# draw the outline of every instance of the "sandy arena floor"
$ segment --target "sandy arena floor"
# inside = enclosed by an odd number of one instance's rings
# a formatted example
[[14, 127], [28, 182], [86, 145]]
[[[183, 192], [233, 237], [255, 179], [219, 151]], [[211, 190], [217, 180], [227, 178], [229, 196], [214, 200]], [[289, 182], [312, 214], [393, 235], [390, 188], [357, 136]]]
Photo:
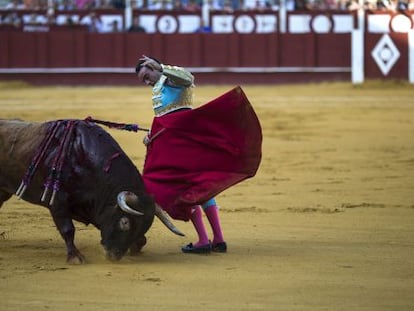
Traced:
[[[118, 310], [215, 310], [318, 310], [414, 311], [414, 86], [391, 83], [371, 83], [358, 89], [348, 84], [324, 84], [300, 86], [242, 86], [257, 112], [263, 128], [263, 160], [257, 175], [219, 195], [222, 223], [229, 250], [228, 254], [190, 255], [181, 253], [180, 246], [196, 240], [191, 223], [174, 222], [188, 236], [181, 238], [172, 235], [156, 220], [148, 235], [149, 243], [138, 257], [126, 257], [117, 264], [104, 259], [98, 229], [77, 223], [76, 243], [88, 260], [87, 265], [71, 266], [65, 263], [65, 247], [46, 209], [13, 198], [4, 204], [0, 211], [0, 310], [60, 310]], [[151, 124], [150, 89], [144, 87], [106, 88], [33, 88], [18, 84], [0, 84], [0, 117], [42, 121], [63, 118], [84, 118], [89, 115], [96, 118], [122, 122], [135, 122], [147, 127]], [[107, 130], [116, 138], [138, 167], [142, 167], [145, 151], [141, 142], [144, 134]], [[199, 86], [195, 90], [197, 106], [219, 96], [233, 86]]]

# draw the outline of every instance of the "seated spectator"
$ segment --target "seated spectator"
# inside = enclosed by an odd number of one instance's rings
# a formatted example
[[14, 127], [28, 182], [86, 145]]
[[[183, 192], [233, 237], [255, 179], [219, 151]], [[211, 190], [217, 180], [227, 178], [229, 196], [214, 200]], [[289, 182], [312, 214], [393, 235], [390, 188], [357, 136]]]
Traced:
[[175, 11], [182, 11], [184, 10], [184, 6], [182, 1], [180, 0], [174, 0], [173, 3], [173, 5], [172, 10]]
[[376, 8], [379, 10], [394, 10], [395, 8], [395, 7], [392, 1], [388, 0], [378, 0], [376, 4]]
[[401, 0], [399, 0], [397, 3], [397, 9], [401, 11], [404, 11], [408, 9], [408, 2]]
[[57, 10], [65, 11], [70, 10], [75, 10], [76, 8], [76, 4], [75, 6], [74, 0], [62, 0], [57, 6]]
[[230, 0], [224, 0], [223, 5], [222, 11], [226, 13], [233, 13], [234, 9], [233, 2]]
[[243, 9], [248, 10], [262, 10], [267, 8], [267, 4], [265, 0], [245, 0]]
[[349, 11], [355, 11], [359, 9], [360, 7], [360, 6], [357, 0], [351, 0], [346, 3], [346, 9]]
[[46, 19], [46, 24], [51, 25], [55, 25], [56, 23], [55, 13], [53, 9], [49, 9], [47, 10]]
[[111, 28], [110, 32], [116, 33], [118, 32], [122, 32], [122, 30], [119, 24], [119, 21], [117, 20], [113, 20], [111, 23]]
[[295, 5], [295, 10], [298, 11], [303, 11], [312, 10], [312, 3], [311, 5], [310, 1], [304, 0], [296, 0]]
[[338, 1], [336, 0], [324, 0], [323, 3], [323, 4], [324, 5], [320, 6], [326, 10], [337, 10], [338, 8]]
[[88, 27], [88, 31], [91, 32], [99, 33], [103, 32], [103, 26], [101, 21], [99, 17], [93, 12], [87, 16], [82, 19], [81, 23], [82, 25], [86, 25]]
[[140, 25], [140, 21], [139, 16], [135, 16], [133, 20], [133, 22], [131, 26], [126, 30], [129, 32], [137, 32], [146, 33], [146, 29], [142, 26]]
[[89, 9], [94, 7], [94, 0], [75, 0], [75, 5], [77, 9]]
[[376, 2], [375, 0], [365, 0], [363, 4], [363, 9], [366, 10], [370, 11], [371, 10], [376, 10], [377, 7]]
[[151, 10], [171, 10], [173, 9], [173, 5], [171, 0], [152, 0], [154, 1], [149, 1], [148, 5], [148, 9]]
[[39, 10], [46, 9], [48, 4], [46, 0], [23, 0], [24, 4], [27, 9], [35, 10]]
[[125, 9], [126, 3], [125, 5], [125, 0], [111, 0], [111, 4], [113, 8], [118, 9]]
[[184, 4], [184, 10], [190, 12], [197, 12], [201, 10], [201, 5], [196, 1], [198, 0], [189, 0], [187, 4]]
[[208, 9], [211, 11], [216, 11], [221, 10], [223, 9], [224, 1], [222, 0], [207, 0]]
[[18, 28], [21, 26], [22, 22], [19, 16], [18, 16], [16, 12], [12, 12], [8, 14], [3, 18], [3, 25], [7, 25], [12, 26], [16, 28]]
[[23, 9], [27, 8], [26, 7], [22, 0], [13, 0], [9, 2], [8, 2], [6, 6], [5, 5], [5, 9], [10, 10], [14, 10], [19, 9], [17, 10]]
[[147, 9], [147, 4], [148, 0], [131, 0], [131, 7], [134, 9]]
[[69, 26], [73, 26], [78, 24], [78, 22], [73, 16], [67, 15], [69, 16], [66, 16], [63, 23], [62, 24], [62, 25]]

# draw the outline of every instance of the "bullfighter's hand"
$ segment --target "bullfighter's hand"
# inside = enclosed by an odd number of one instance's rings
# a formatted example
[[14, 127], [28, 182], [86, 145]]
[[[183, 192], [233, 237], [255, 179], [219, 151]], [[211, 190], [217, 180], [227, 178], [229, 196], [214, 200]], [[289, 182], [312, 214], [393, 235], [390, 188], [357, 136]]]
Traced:
[[142, 65], [142, 66], [151, 68], [152, 69], [158, 71], [162, 71], [162, 67], [159, 63], [152, 59], [144, 55], [138, 60], [143, 62]]
[[150, 142], [150, 140], [149, 135], [146, 135], [143, 140], [143, 143], [146, 147]]

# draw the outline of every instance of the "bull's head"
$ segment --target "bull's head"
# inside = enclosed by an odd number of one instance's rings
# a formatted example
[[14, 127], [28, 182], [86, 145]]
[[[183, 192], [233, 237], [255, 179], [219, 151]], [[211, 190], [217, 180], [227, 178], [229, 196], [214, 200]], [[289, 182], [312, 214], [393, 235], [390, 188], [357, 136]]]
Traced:
[[145, 239], [144, 235], [151, 226], [155, 215], [172, 231], [178, 235], [183, 235], [170, 221], [166, 215], [150, 196], [144, 195], [138, 196], [131, 192], [123, 191], [118, 194], [117, 201], [117, 205], [110, 218], [109, 223], [105, 225], [105, 228], [101, 228], [102, 240], [101, 242], [106, 252], [106, 257], [112, 261], [119, 260], [124, 256], [127, 251], [137, 243]]

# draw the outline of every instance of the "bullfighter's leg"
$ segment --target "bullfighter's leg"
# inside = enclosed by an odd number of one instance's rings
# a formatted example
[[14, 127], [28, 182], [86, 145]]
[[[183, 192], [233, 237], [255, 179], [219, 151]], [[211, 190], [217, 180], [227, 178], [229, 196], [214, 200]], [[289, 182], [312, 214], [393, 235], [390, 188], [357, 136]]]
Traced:
[[191, 218], [190, 218], [193, 224], [198, 236], [198, 243], [191, 243], [181, 248], [184, 253], [208, 253], [211, 251], [211, 247], [207, 232], [202, 219], [202, 212], [200, 206], [195, 206], [192, 210]]
[[204, 211], [210, 224], [211, 228], [213, 232], [212, 251], [217, 252], [227, 252], [227, 245], [224, 239], [221, 227], [218, 208], [214, 198], [202, 205]]
[[76, 247], [74, 243], [75, 232], [75, 228], [72, 219], [68, 215], [68, 213], [65, 213], [63, 207], [55, 207], [51, 209], [51, 213], [56, 226], [62, 237], [65, 242], [67, 249], [67, 263], [72, 264], [80, 264], [85, 263], [85, 257], [81, 253]]
[[192, 214], [191, 219], [197, 232], [199, 236], [199, 242], [195, 243], [194, 245], [191, 243], [181, 249], [185, 253], [209, 253], [210, 251], [219, 252], [227, 252], [227, 245], [224, 239], [222, 231], [218, 212], [218, 208], [214, 197], [203, 204], [202, 205], [203, 210], [206, 215], [211, 227], [213, 234], [213, 240], [211, 244], [208, 238], [207, 233], [204, 227], [201, 210], [199, 207], [194, 210]]

